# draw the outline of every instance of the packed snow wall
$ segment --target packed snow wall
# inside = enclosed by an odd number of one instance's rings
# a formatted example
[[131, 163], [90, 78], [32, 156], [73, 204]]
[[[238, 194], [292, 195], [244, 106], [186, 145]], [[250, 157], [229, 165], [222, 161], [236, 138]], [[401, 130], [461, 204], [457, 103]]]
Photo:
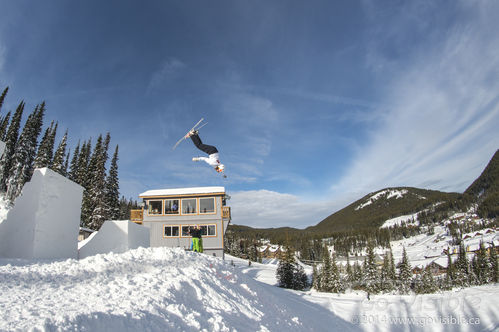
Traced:
[[59, 174], [47, 168], [36, 169], [30, 181], [25, 184], [19, 197], [15, 200], [14, 205], [9, 211], [5, 220], [0, 223], [0, 257], [19, 258], [77, 258], [78, 250], [77, 246], [83, 190], [81, 186], [71, 181]]
[[150, 247], [150, 229], [127, 220], [122, 221], [106, 221], [102, 226], [99, 231], [93, 234], [86, 240], [80, 242], [79, 258], [83, 258], [94, 255], [107, 253], [111, 252], [116, 253], [121, 253], [131, 249], [135, 249], [139, 247]]

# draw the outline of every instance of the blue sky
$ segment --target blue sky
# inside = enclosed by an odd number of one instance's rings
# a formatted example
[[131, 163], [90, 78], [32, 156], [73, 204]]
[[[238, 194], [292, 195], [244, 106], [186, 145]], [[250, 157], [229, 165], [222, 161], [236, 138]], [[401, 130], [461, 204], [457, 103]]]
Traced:
[[[77, 142], [110, 131], [113, 146], [120, 145], [119, 169], [121, 194], [134, 198], [149, 189], [223, 185], [232, 197], [233, 223], [258, 227], [309, 226], [372, 191], [392, 186], [410, 186], [447, 191], [463, 191], [480, 173], [499, 146], [499, 9], [497, 1], [157, 1], [0, 1], [0, 87], [12, 88], [1, 113], [11, 110], [24, 98], [30, 111], [43, 100], [47, 102], [46, 124], [58, 119], [61, 136], [67, 128], [73, 150]], [[200, 131], [204, 142], [218, 147], [229, 179], [224, 180], [205, 164], [193, 163], [190, 158], [200, 155], [188, 140], [172, 152], [171, 147], [202, 116], [209, 123]]]

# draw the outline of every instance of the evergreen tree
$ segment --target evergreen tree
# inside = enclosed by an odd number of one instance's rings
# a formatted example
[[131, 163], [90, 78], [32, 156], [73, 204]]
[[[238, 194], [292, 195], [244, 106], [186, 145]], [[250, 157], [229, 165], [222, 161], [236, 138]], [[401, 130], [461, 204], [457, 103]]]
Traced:
[[6, 146], [3, 154], [0, 161], [0, 191], [6, 192], [7, 188], [7, 179], [9, 178], [13, 160], [13, 157], [18, 139], [21, 120], [25, 105], [26, 104], [22, 101], [17, 108], [15, 112], [6, 135], [5, 140]]
[[69, 160], [70, 156], [70, 152], [69, 150], [66, 156], [63, 168], [63, 174], [66, 178], [68, 176]]
[[[107, 204], [109, 211], [109, 219], [114, 220], [119, 220], [119, 189], [118, 166], [118, 151], [119, 149], [117, 145], [111, 162], [109, 173], [106, 184], [106, 196]], [[254, 262], [257, 258], [256, 244], [255, 243], [254, 254]]]
[[325, 245], [323, 251], [323, 265], [321, 270], [321, 274], [320, 278], [321, 282], [321, 288], [320, 290], [324, 292], [332, 292], [333, 286], [334, 288], [334, 282], [332, 274], [332, 268], [331, 263], [330, 256], [327, 245]]
[[39, 168], [50, 167], [52, 162], [54, 143], [53, 139], [57, 130], [57, 123], [54, 127], [54, 122], [52, 121], [51, 125], [46, 129], [39, 146], [37, 154], [35, 158], [34, 167]]
[[417, 277], [415, 285], [415, 292], [419, 294], [432, 293], [434, 293], [437, 289], [433, 276], [429, 268], [430, 267], [426, 267], [418, 277]]
[[454, 284], [455, 276], [455, 267], [451, 259], [450, 248], [447, 253], [447, 265], [446, 280], [445, 278], [447, 288], [451, 289]]
[[6, 139], [7, 129], [10, 120], [11, 112], [8, 112], [6, 116], [1, 118], [0, 123], [0, 140], [5, 142]]
[[490, 269], [489, 278], [490, 282], [497, 283], [499, 279], [498, 258], [498, 256], [496, 250], [494, 246], [494, 243], [490, 243], [490, 252], [489, 259]]
[[64, 170], [65, 166], [66, 150], [67, 144], [67, 140], [68, 132], [66, 131], [57, 148], [52, 162], [51, 169], [60, 174], [64, 176], [66, 175]]
[[467, 286], [469, 283], [469, 264], [468, 260], [466, 256], [466, 253], [463, 242], [459, 246], [458, 256], [457, 260], [455, 264], [455, 275], [454, 284], [455, 284], [459, 286]]
[[75, 178], [75, 182], [79, 184], [88, 190], [90, 188], [91, 178], [91, 173], [89, 170], [91, 146], [91, 140], [89, 140], [82, 146], [78, 160], [77, 173]]
[[89, 191], [89, 205], [90, 209], [89, 222], [89, 228], [95, 229], [99, 229], [100, 227], [108, 217], [108, 209], [105, 192], [106, 188], [106, 169], [105, 165], [107, 160], [107, 151], [105, 150], [109, 143], [109, 134], [103, 143], [102, 136], [99, 136], [94, 152], [90, 161], [89, 171], [92, 173], [90, 175], [92, 180]]
[[78, 183], [78, 160], [80, 153], [80, 141], [78, 141], [78, 143], [75, 149], [71, 162], [69, 170], [68, 177], [71, 181]]
[[0, 111], [2, 107], [6, 96], [8, 92], [9, 88], [10, 87], [6, 87], [0, 96]]
[[396, 278], [397, 278], [396, 271], [396, 266], [394, 260], [394, 258], [391, 246], [390, 247], [389, 253], [390, 257], [390, 265], [389, 272], [388, 276], [391, 281], [392, 279], [392, 283], [395, 282]]
[[295, 282], [294, 275], [294, 257], [291, 250], [288, 246], [283, 258], [280, 260], [278, 266], [276, 273], [276, 277], [278, 281], [279, 287], [288, 288], [293, 288]]
[[348, 253], [347, 252], [347, 257], [346, 255], [347, 260], [346, 265], [346, 269], [347, 279], [348, 283], [352, 283], [354, 280], [354, 272], [350, 263], [350, 261]]
[[322, 289], [321, 288], [320, 271], [317, 266], [318, 265], [314, 264], [313, 267], [312, 286], [314, 289], [318, 290]]
[[354, 279], [352, 286], [353, 289], [359, 289], [361, 285], [362, 277], [362, 271], [361, 267], [357, 261], [353, 264]]
[[334, 293], [339, 293], [343, 292], [345, 288], [343, 283], [341, 280], [339, 271], [336, 260], [336, 256], [337, 255], [333, 254], [331, 264], [331, 272], [332, 284], [331, 291]]
[[412, 270], [407, 254], [405, 247], [403, 247], [403, 253], [401, 262], [398, 264], [399, 274], [398, 279], [400, 284], [399, 291], [402, 293], [407, 293], [410, 289], [411, 284], [412, 280]]
[[36, 107], [34, 111], [29, 115], [22, 132], [16, 145], [12, 159], [12, 164], [7, 181], [7, 191], [6, 196], [12, 201], [20, 194], [24, 184], [30, 180], [33, 172], [33, 165], [35, 157], [38, 138], [40, 134], [43, 123], [43, 118], [45, 110], [45, 106], [43, 102], [42, 105]]
[[479, 285], [487, 283], [489, 279], [489, 264], [487, 254], [487, 252], [483, 243], [484, 242], [480, 242], [480, 246], [478, 251], [475, 255], [474, 273], [477, 279], [477, 282]]
[[309, 283], [308, 278], [302, 266], [296, 263], [294, 264], [293, 279], [293, 287], [291, 287], [295, 290], [304, 290], [309, 287]]
[[383, 263], [380, 275], [380, 290], [383, 291], [388, 291], [392, 290], [393, 280], [390, 276], [391, 272], [391, 268], [390, 255], [389, 253], [385, 253], [383, 260]]
[[375, 260], [374, 247], [372, 241], [367, 248], [367, 255], [364, 262], [363, 277], [364, 287], [368, 293], [378, 293], [378, 274]]

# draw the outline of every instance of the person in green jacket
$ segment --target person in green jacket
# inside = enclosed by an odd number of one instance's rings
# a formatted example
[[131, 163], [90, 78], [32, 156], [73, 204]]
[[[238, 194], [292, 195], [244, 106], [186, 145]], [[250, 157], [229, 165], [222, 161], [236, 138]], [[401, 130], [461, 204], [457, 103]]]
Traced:
[[192, 250], [198, 252], [202, 253], [203, 251], [202, 239], [201, 230], [201, 229], [199, 225], [197, 225], [193, 228], [191, 228], [190, 232], [192, 239]]

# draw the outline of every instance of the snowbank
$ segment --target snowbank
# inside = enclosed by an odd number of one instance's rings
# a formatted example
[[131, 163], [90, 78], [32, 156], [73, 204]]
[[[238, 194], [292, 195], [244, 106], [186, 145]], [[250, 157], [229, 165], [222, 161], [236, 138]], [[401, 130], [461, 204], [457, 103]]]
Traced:
[[0, 257], [25, 258], [77, 258], [77, 245], [83, 188], [77, 184], [69, 180], [57, 173], [47, 168], [42, 168], [34, 171], [31, 181], [25, 184], [20, 195], [15, 201], [14, 205], [8, 212], [5, 220], [0, 223]]
[[57, 262], [29, 261], [0, 259], [0, 330], [26, 330], [30, 329], [72, 331], [282, 331], [357, 331], [358, 327], [346, 322], [319, 305], [304, 301], [298, 293], [267, 285], [256, 281], [222, 259], [171, 248], [140, 248], [120, 254], [109, 254], [92, 256], [78, 261], [72, 259]]
[[94, 232], [89, 238], [79, 243], [79, 258], [83, 258], [94, 255], [112, 252], [117, 253], [121, 253], [131, 249], [135, 249], [139, 247], [150, 247], [150, 229], [127, 220], [122, 221], [106, 221], [102, 226], [98, 232]]

